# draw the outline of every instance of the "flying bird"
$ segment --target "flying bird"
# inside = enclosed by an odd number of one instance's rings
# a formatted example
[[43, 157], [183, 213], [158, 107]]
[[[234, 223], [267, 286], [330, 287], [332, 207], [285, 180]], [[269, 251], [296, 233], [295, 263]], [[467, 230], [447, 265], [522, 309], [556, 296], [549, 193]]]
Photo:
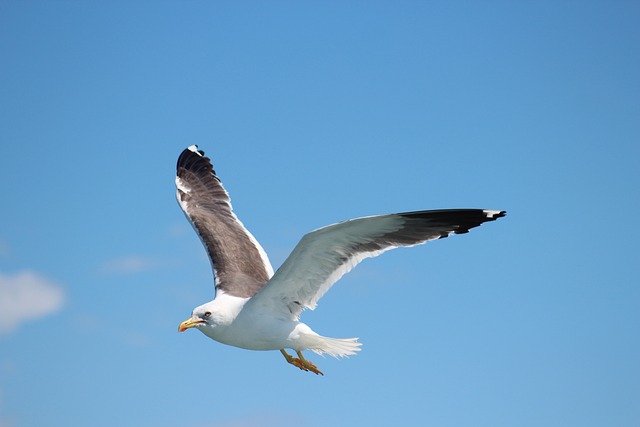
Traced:
[[[224, 344], [252, 350], [280, 350], [287, 362], [302, 370], [324, 375], [321, 371], [301, 353], [306, 350], [339, 358], [356, 354], [361, 345], [356, 338], [330, 338], [319, 335], [299, 319], [303, 309], [314, 309], [319, 299], [345, 274], [366, 258], [377, 256], [390, 249], [416, 245], [455, 234], [466, 233], [472, 228], [504, 216], [507, 212], [496, 210], [470, 209], [430, 210], [362, 217], [330, 225], [310, 232], [303, 237], [279, 269], [274, 273], [266, 253], [256, 239], [242, 224], [233, 211], [228, 194], [204, 152], [194, 145], [184, 150], [178, 158], [176, 179], [177, 197], [180, 206], [202, 241], [210, 259], [214, 274], [215, 299], [193, 309], [191, 317], [179, 325], [179, 332], [195, 327], [209, 337]], [[298, 357], [291, 356], [285, 349], [292, 349]]]

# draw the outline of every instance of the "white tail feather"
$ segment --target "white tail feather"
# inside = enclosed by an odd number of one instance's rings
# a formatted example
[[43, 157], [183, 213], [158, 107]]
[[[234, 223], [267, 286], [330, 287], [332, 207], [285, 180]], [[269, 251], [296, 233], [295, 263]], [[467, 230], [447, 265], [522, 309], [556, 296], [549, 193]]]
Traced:
[[315, 336], [313, 345], [308, 348], [319, 355], [326, 354], [335, 358], [345, 357], [354, 355], [359, 351], [362, 344], [358, 342], [358, 338], [352, 338], [342, 339], [319, 336]]

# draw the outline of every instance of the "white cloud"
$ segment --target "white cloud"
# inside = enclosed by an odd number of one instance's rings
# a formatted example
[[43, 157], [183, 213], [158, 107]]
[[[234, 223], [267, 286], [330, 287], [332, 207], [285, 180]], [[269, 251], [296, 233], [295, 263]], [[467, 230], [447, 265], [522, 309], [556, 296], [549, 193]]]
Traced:
[[12, 276], [0, 273], [0, 334], [6, 334], [13, 331], [25, 321], [32, 320], [57, 312], [62, 308], [64, 301], [64, 291], [60, 286], [34, 272], [24, 271]]

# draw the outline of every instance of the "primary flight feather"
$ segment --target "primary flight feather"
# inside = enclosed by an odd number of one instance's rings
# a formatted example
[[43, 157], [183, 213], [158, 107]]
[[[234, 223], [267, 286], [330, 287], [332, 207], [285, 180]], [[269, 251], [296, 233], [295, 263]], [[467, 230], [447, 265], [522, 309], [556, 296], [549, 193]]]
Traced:
[[[320, 370], [301, 354], [305, 349], [338, 357], [351, 356], [361, 349], [357, 338], [339, 339], [320, 336], [298, 319], [304, 308], [314, 309], [319, 299], [345, 274], [366, 258], [373, 257], [393, 248], [420, 244], [454, 234], [466, 233], [472, 228], [504, 216], [504, 211], [476, 209], [431, 210], [372, 216], [354, 219], [320, 228], [305, 235], [275, 274], [264, 250], [233, 212], [229, 196], [215, 172], [208, 157], [194, 145], [184, 150], [178, 159], [176, 182], [178, 202], [201, 239], [209, 256], [214, 273], [216, 294], [213, 300], [194, 309], [190, 318], [180, 324], [179, 332], [195, 327], [211, 338], [225, 344], [253, 350], [279, 350], [289, 363], [303, 370], [321, 374]], [[287, 348], [295, 351], [298, 357], [293, 357], [286, 352]]]

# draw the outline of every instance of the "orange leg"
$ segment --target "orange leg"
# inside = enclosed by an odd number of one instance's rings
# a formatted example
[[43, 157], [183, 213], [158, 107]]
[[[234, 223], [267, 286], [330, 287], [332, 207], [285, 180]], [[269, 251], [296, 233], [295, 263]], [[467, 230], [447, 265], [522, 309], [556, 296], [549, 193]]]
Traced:
[[288, 363], [293, 365], [304, 371], [310, 371], [318, 375], [324, 375], [315, 365], [303, 357], [301, 351], [296, 351], [299, 358], [296, 358], [290, 355], [283, 349], [280, 349], [281, 352], [285, 358]]

